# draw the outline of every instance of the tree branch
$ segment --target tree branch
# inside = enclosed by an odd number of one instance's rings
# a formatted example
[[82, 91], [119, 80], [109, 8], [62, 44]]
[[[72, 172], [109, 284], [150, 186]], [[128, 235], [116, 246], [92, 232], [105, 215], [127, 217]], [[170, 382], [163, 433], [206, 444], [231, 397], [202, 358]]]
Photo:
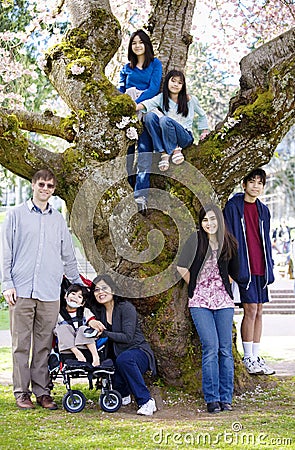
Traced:
[[43, 114], [36, 113], [24, 110], [15, 110], [1, 109], [2, 113], [9, 115], [14, 115], [17, 119], [19, 123], [19, 128], [25, 130], [32, 132], [40, 133], [58, 137], [63, 139], [69, 142], [73, 142], [76, 135], [76, 133], [73, 126], [77, 124], [78, 120], [72, 116], [65, 118], [53, 115], [52, 111], [47, 111]]

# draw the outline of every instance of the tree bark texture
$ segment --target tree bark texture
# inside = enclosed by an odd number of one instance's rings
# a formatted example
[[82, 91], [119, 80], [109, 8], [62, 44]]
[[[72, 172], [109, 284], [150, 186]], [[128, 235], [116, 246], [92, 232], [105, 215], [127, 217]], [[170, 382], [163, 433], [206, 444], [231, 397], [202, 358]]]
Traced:
[[[120, 26], [106, 1], [71, 0], [66, 2], [71, 15], [72, 27], [61, 44], [48, 51], [45, 71], [53, 85], [73, 112], [69, 118], [61, 118], [49, 113], [35, 114], [28, 112], [0, 110], [0, 161], [3, 166], [28, 180], [40, 167], [49, 167], [56, 173], [58, 180], [57, 194], [65, 200], [70, 213], [72, 229], [83, 244], [87, 257], [98, 272], [111, 271], [117, 275], [123, 293], [132, 299], [142, 316], [144, 328], [156, 354], [160, 374], [167, 383], [201, 392], [201, 372], [200, 345], [187, 310], [187, 288], [179, 279], [175, 266], [185, 227], [187, 233], [194, 222], [200, 203], [213, 198], [223, 204], [234, 187], [248, 171], [269, 161], [277, 145], [295, 121], [295, 87], [294, 52], [295, 28], [244, 57], [241, 63], [241, 83], [239, 92], [230, 102], [228, 115], [204, 141], [185, 150], [186, 164], [172, 169], [165, 176], [153, 167], [151, 204], [154, 208], [145, 219], [137, 213], [131, 189], [127, 184], [125, 168], [127, 148], [133, 141], [128, 138], [128, 131], [135, 127], [139, 133], [142, 126], [134, 121], [135, 109], [132, 100], [126, 95], [121, 95], [104, 74], [105, 67], [120, 45]], [[189, 33], [195, 1], [152, 1], [153, 11], [150, 21], [150, 30], [166, 72], [174, 67], [181, 68], [185, 66], [190, 39]], [[31, 142], [22, 130], [58, 136], [68, 142], [68, 149], [62, 153], [53, 153]], [[236, 389], [251, 383], [243, 369], [235, 347]]]

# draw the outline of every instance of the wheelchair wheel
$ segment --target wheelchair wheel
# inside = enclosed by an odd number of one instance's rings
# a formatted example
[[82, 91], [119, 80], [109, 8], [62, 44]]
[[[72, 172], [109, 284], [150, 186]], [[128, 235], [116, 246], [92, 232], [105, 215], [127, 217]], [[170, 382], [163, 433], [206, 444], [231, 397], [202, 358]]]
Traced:
[[114, 390], [110, 390], [100, 395], [100, 406], [103, 411], [111, 413], [118, 411], [122, 404], [122, 399], [121, 395], [118, 391]]
[[77, 413], [81, 411], [85, 408], [86, 403], [86, 399], [84, 395], [81, 391], [77, 390], [72, 390], [72, 399], [70, 394], [68, 391], [64, 396], [62, 402], [63, 406], [66, 410], [67, 411], [73, 413]]

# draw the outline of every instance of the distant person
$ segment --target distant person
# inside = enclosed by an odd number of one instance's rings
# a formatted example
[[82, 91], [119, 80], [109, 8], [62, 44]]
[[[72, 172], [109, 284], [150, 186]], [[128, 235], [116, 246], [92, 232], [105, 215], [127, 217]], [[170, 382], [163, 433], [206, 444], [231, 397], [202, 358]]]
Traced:
[[84, 306], [88, 296], [87, 288], [78, 284], [73, 284], [68, 287], [63, 300], [61, 298], [61, 306], [57, 324], [54, 331], [58, 339], [58, 347], [61, 354], [72, 352], [78, 361], [85, 362], [86, 360], [83, 350], [87, 349], [90, 351], [92, 358], [92, 365], [97, 367], [100, 363], [100, 361], [96, 345], [96, 338], [86, 337], [83, 332], [87, 329], [86, 323], [86, 319], [84, 315]]
[[285, 221], [283, 220], [280, 225], [278, 232], [278, 235], [281, 242], [282, 253], [287, 254], [290, 252], [290, 230]]
[[[152, 98], [159, 92], [162, 78], [162, 65], [159, 59], [154, 56], [154, 51], [152, 43], [149, 36], [142, 29], [134, 31], [130, 38], [128, 48], [128, 57], [129, 63], [125, 64], [120, 72], [119, 88], [120, 92], [130, 95], [136, 104], [142, 101]], [[128, 150], [127, 164], [128, 182], [134, 190], [134, 197], [139, 211], [145, 214], [147, 209], [148, 193], [150, 186], [150, 173], [152, 161], [152, 153], [153, 151], [151, 139], [144, 126], [141, 134], [138, 140], [138, 151], [137, 172], [135, 176], [132, 174], [134, 161], [135, 145], [131, 145]]]
[[99, 275], [94, 279], [91, 289], [92, 294], [90, 298], [88, 314], [87, 318], [89, 326], [98, 331], [99, 337], [108, 337], [107, 352], [107, 358], [113, 359], [116, 369], [115, 373], [114, 386], [122, 396], [122, 404], [127, 405], [131, 403], [131, 394], [133, 395], [138, 406], [137, 414], [141, 415], [150, 416], [157, 410], [155, 401], [151, 396], [150, 392], [146, 385], [144, 378], [144, 374], [148, 371], [155, 373], [156, 369], [154, 355], [142, 332], [135, 307], [128, 301], [114, 294], [117, 290], [114, 282], [109, 275]]
[[266, 172], [259, 168], [250, 172], [243, 180], [244, 193], [236, 193], [226, 204], [224, 210], [225, 221], [229, 230], [237, 238], [240, 269], [238, 280], [241, 302], [244, 312], [241, 327], [242, 344], [244, 352], [243, 362], [249, 374], [261, 374], [270, 375], [276, 372], [266, 364], [263, 358], [259, 356], [260, 343], [262, 332], [262, 320], [263, 304], [269, 301], [267, 286], [274, 282], [272, 251], [270, 236], [270, 211], [258, 198], [263, 193], [266, 180]]
[[60, 286], [64, 273], [71, 282], [81, 283], [78, 271], [71, 237], [65, 221], [61, 214], [52, 208], [48, 201], [55, 191], [56, 185], [56, 177], [49, 169], [42, 169], [34, 174], [32, 180], [33, 197], [21, 205], [8, 210], [3, 226], [2, 235], [2, 284], [3, 294], [9, 306], [12, 341], [13, 369], [13, 390], [17, 406], [21, 409], [31, 409], [35, 407], [31, 399], [32, 391], [37, 399], [37, 403], [44, 408], [52, 410], [57, 409], [57, 405], [50, 396], [48, 365], [48, 359], [52, 346], [53, 330], [56, 324], [59, 311]]
[[188, 285], [189, 302], [188, 306], [202, 345], [202, 386], [208, 412], [213, 413], [232, 410], [232, 399], [234, 384], [234, 364], [232, 352], [232, 333], [234, 305], [229, 276], [235, 279], [238, 275], [238, 269], [237, 244], [235, 238], [228, 233], [225, 227], [222, 212], [215, 204], [208, 204], [201, 208], [199, 214], [199, 230], [197, 235], [193, 234], [186, 243], [179, 259], [177, 269]]
[[146, 128], [151, 137], [155, 151], [161, 153], [161, 159], [158, 166], [160, 171], [167, 171], [169, 168], [170, 160], [177, 165], [184, 163], [184, 157], [182, 153], [182, 149], [193, 144], [192, 126], [195, 113], [198, 115], [198, 128], [200, 132], [200, 140], [204, 139], [209, 133], [207, 118], [204, 111], [201, 107], [197, 98], [193, 95], [187, 95], [185, 76], [182, 71], [172, 70], [166, 75], [163, 86], [163, 92], [149, 100], [140, 100], [136, 109], [145, 113], [144, 120]]

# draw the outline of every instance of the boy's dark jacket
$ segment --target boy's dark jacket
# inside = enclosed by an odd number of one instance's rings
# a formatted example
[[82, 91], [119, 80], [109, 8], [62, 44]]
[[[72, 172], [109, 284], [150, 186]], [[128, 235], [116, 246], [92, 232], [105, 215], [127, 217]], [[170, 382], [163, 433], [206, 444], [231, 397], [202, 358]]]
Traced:
[[[237, 193], [227, 202], [223, 211], [226, 224], [228, 229], [236, 238], [238, 242], [239, 266], [240, 264], [239, 275], [237, 280], [239, 284], [246, 288], [249, 286], [251, 279], [250, 267], [246, 237], [246, 226], [244, 216], [244, 193]], [[272, 249], [270, 238], [270, 213], [268, 208], [258, 198], [256, 200], [259, 218], [259, 229], [262, 243], [266, 269], [265, 270], [265, 286], [274, 282], [273, 268]]]

